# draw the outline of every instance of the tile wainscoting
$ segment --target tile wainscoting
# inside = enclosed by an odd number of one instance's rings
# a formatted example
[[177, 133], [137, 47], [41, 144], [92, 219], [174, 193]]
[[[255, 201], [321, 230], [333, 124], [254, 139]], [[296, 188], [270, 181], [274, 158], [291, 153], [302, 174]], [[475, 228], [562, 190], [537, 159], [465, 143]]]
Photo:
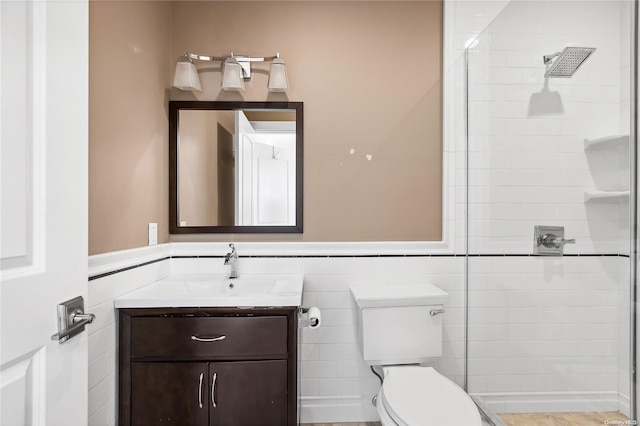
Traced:
[[[483, 256], [472, 258], [469, 300], [473, 348], [469, 348], [470, 390], [483, 396], [500, 395], [500, 400], [486, 401], [492, 409], [501, 413], [508, 406], [526, 410], [527, 396], [561, 392], [572, 408], [577, 396], [559, 382], [558, 386], [541, 389], [528, 387], [527, 375], [541, 373], [520, 368], [530, 364], [527, 352], [509, 350], [523, 345], [537, 352], [546, 345], [553, 348], [551, 360], [561, 357], [568, 363], [578, 359], [583, 370], [567, 371], [575, 383], [588, 383], [592, 392], [607, 395], [603, 409], [615, 411], [624, 405], [625, 386], [623, 370], [626, 361], [607, 348], [618, 345], [624, 348], [624, 331], [610, 335], [617, 321], [624, 322], [622, 283], [628, 258], [615, 256], [585, 257], [571, 256], [563, 260], [524, 256]], [[465, 351], [465, 279], [466, 257], [458, 255], [363, 256], [293, 255], [290, 251], [284, 256], [262, 254], [247, 258], [241, 255], [252, 251], [238, 243], [240, 274], [264, 273], [269, 274], [295, 273], [305, 275], [303, 305], [320, 307], [324, 322], [319, 329], [302, 329], [300, 351], [301, 419], [303, 423], [362, 422], [379, 420], [370, 399], [378, 392], [379, 382], [363, 362], [357, 345], [354, 318], [356, 313], [349, 289], [354, 285], [364, 285], [430, 282], [449, 293], [444, 321], [443, 355], [436, 366], [437, 370], [464, 387]], [[116, 313], [112, 303], [116, 297], [172, 274], [226, 273], [223, 263], [224, 244], [171, 243], [165, 245], [97, 256], [90, 258], [89, 309], [99, 317], [90, 328], [89, 407], [91, 425], [115, 425], [117, 381]], [[549, 327], [548, 335], [538, 337], [513, 334], [532, 332], [529, 321], [523, 316], [512, 324], [516, 314], [531, 313], [535, 304], [553, 311], [553, 319], [575, 328], [572, 316], [561, 318], [564, 311], [586, 316], [594, 308], [606, 315], [606, 324], [599, 328], [601, 350], [591, 358], [584, 356], [584, 346], [593, 324], [581, 327], [571, 345], [566, 345], [565, 326]], [[509, 322], [508, 339], [497, 329]], [[559, 404], [557, 410], [568, 411], [573, 409]], [[530, 411], [540, 411], [533, 399]], [[511, 311], [506, 303], [519, 302]], [[556, 289], [564, 295], [558, 299]], [[595, 378], [587, 379], [595, 371]]]
[[[379, 381], [361, 359], [357, 344], [354, 323], [354, 312], [350, 290], [351, 285], [395, 283], [401, 278], [403, 283], [417, 283], [428, 280], [449, 293], [444, 333], [444, 354], [437, 368], [460, 385], [463, 381], [464, 331], [463, 289], [464, 285], [464, 258], [441, 256], [375, 256], [357, 257], [341, 255], [337, 257], [319, 256], [296, 257], [287, 253], [287, 257], [269, 256], [243, 257], [242, 244], [237, 244], [240, 255], [239, 274], [277, 274], [288, 273], [305, 274], [303, 305], [320, 307], [323, 317], [323, 325], [316, 329], [302, 329], [300, 350], [301, 376], [301, 422], [336, 422], [378, 421], [375, 409], [369, 401], [378, 392]], [[228, 269], [223, 264], [224, 245], [217, 245], [219, 253], [211, 252], [212, 245], [191, 245], [201, 252], [200, 258], [184, 251], [185, 244], [173, 243], [160, 248], [144, 249], [98, 256], [91, 259], [89, 289], [89, 307], [99, 318], [90, 329], [90, 384], [89, 407], [91, 425], [115, 425], [116, 413], [116, 315], [112, 302], [119, 296], [172, 274], [203, 273], [224, 274]], [[149, 253], [161, 260], [153, 263]], [[109, 268], [118, 273], [109, 273]]]

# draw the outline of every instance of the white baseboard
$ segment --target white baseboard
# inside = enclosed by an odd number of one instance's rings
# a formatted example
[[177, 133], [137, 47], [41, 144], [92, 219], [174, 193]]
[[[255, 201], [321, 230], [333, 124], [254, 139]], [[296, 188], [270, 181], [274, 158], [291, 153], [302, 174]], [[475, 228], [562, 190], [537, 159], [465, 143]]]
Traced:
[[625, 395], [621, 393], [619, 395], [619, 412], [623, 414], [628, 417], [630, 417], [631, 413], [630, 400], [628, 395]]
[[518, 392], [504, 393], [478, 393], [472, 395], [481, 399], [488, 408], [495, 413], [515, 413], [568, 412], [591, 412], [620, 411], [620, 401], [618, 391], [608, 391], [604, 392], [556, 392], [522, 393]]
[[372, 404], [370, 399], [364, 398], [357, 396], [336, 396], [320, 397], [304, 396], [300, 398], [300, 413], [301, 423], [331, 423], [356, 422], [379, 421], [376, 409]]

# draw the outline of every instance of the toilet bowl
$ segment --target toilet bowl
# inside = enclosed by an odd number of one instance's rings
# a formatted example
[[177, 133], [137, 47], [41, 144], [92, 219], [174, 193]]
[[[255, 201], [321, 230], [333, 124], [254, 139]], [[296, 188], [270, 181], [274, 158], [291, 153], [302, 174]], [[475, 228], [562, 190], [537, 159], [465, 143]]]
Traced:
[[357, 319], [358, 341], [364, 361], [371, 366], [382, 366], [383, 382], [377, 397], [376, 408], [383, 426], [482, 426], [482, 421], [479, 412], [472, 399], [452, 381], [429, 366], [442, 355], [442, 319], [445, 313], [444, 307], [448, 294], [430, 283], [412, 285], [397, 285], [352, 287], [351, 291], [359, 312]]
[[409, 366], [384, 367], [384, 380], [377, 397], [377, 410], [383, 426], [482, 426], [482, 421], [480, 415], [472, 399], [459, 387], [453, 382], [440, 374], [431, 367]]

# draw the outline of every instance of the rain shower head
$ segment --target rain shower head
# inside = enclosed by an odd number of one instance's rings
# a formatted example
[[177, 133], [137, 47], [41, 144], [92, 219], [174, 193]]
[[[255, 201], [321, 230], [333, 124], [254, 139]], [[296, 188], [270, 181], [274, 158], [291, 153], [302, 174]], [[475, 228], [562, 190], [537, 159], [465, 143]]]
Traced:
[[595, 48], [579, 47], [566, 47], [560, 52], [558, 52], [551, 55], [545, 55], [543, 58], [546, 65], [550, 64], [553, 58], [557, 58], [545, 73], [544, 78], [570, 78], [577, 70], [590, 56], [596, 49]]

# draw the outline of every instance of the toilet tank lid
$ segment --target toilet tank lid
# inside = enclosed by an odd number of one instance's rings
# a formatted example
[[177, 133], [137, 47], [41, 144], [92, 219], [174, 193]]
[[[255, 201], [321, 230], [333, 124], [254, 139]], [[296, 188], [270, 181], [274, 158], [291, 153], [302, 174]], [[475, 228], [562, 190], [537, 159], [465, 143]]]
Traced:
[[418, 284], [395, 284], [351, 287], [351, 292], [359, 308], [382, 307], [412, 306], [431, 305], [443, 305], [447, 299], [448, 294], [437, 287], [430, 283], [422, 283]]

